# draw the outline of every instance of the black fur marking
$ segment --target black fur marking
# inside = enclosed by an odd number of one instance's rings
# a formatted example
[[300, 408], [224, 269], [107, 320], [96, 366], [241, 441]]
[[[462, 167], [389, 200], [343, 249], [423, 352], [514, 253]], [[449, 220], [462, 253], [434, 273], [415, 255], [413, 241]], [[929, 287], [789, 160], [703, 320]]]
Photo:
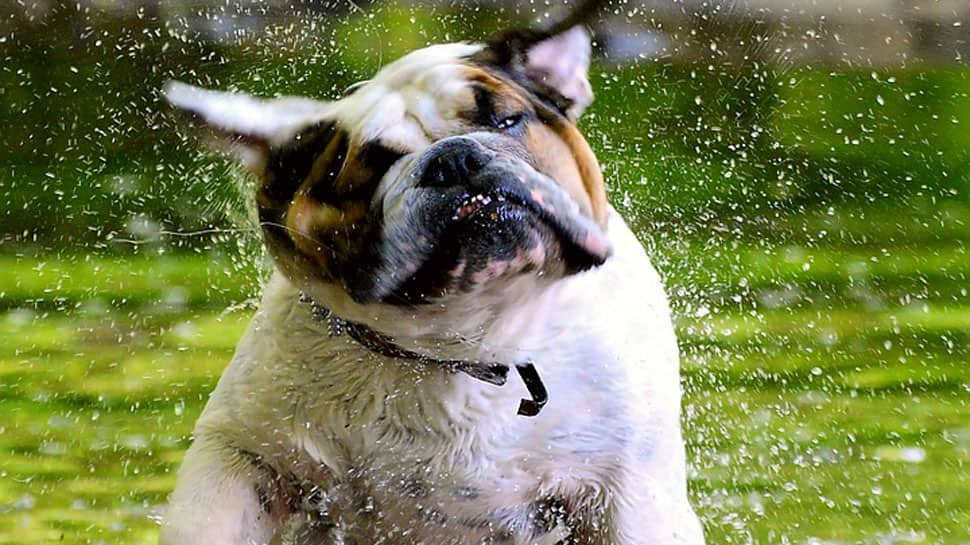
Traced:
[[406, 154], [404, 152], [390, 148], [378, 141], [371, 141], [362, 145], [359, 154], [363, 163], [376, 173], [380, 173], [381, 177], [389, 168]]
[[272, 509], [272, 497], [261, 485], [257, 484], [253, 487], [258, 503], [262, 512], [267, 513], [271, 513]]
[[401, 481], [399, 487], [402, 494], [409, 498], [418, 499], [423, 499], [429, 497], [432, 491], [430, 485], [426, 482], [417, 478], [409, 478]]
[[[469, 112], [464, 112], [462, 116], [475, 125], [499, 130], [514, 136], [521, 136], [524, 130], [525, 124], [535, 116], [530, 111], [499, 111], [496, 106], [494, 93], [486, 87], [481, 85], [474, 85], [473, 90], [475, 101], [475, 109]], [[514, 122], [510, 122], [513, 118], [517, 118]]]
[[566, 524], [567, 512], [564, 503], [558, 498], [551, 497], [536, 502], [531, 505], [528, 517], [531, 527], [532, 537], [537, 537], [553, 531], [557, 526]]
[[259, 207], [257, 214], [261, 226], [265, 234], [271, 239], [266, 241], [278, 243], [288, 248], [293, 248], [292, 242], [289, 238], [287, 230], [283, 223], [283, 216], [285, 213], [285, 208], [278, 209], [265, 207]]
[[495, 101], [492, 93], [486, 87], [479, 85], [474, 85], [473, 90], [475, 101], [475, 110], [466, 114], [467, 118], [476, 125], [493, 127], [496, 121]]
[[334, 122], [323, 121], [300, 132], [289, 142], [273, 150], [267, 163], [265, 180], [260, 190], [261, 194], [273, 205], [286, 206], [291, 200], [299, 187], [310, 172], [315, 161], [334, 137], [344, 137], [343, 151], [328, 171], [328, 175], [335, 177], [341, 166], [346, 152], [346, 136]]
[[[406, 154], [388, 147], [376, 140], [362, 144], [358, 150], [354, 164], [369, 174], [367, 179], [355, 180], [352, 188], [347, 191], [343, 188], [344, 192], [339, 194], [340, 200], [357, 201], [369, 201], [381, 180], [394, 164]], [[317, 196], [315, 192], [317, 185], [310, 191], [312, 195], [322, 202], [328, 202], [328, 195]]]

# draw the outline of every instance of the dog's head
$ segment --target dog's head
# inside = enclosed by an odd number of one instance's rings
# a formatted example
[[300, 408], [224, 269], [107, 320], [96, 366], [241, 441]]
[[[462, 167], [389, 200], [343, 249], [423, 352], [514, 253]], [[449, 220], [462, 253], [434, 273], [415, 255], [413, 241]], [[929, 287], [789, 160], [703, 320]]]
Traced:
[[526, 274], [553, 279], [600, 265], [611, 252], [605, 233], [607, 206], [601, 171], [590, 148], [574, 123], [592, 98], [587, 72], [590, 52], [589, 36], [580, 26], [554, 34], [510, 33], [486, 45], [453, 44], [432, 46], [411, 53], [379, 71], [372, 79], [354, 86], [340, 100], [325, 102], [301, 98], [258, 99], [245, 95], [209, 91], [173, 82], [164, 91], [171, 104], [191, 113], [220, 136], [260, 179], [257, 196], [258, 214], [268, 248], [282, 271], [297, 285], [309, 287], [320, 283], [339, 287], [359, 303], [411, 304], [466, 294]]

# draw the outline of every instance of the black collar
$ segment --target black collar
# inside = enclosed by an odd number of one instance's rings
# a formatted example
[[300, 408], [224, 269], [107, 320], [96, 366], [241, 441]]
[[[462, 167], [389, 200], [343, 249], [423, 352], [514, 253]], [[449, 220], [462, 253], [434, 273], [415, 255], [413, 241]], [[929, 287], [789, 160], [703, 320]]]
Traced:
[[[393, 339], [362, 324], [343, 319], [333, 314], [331, 310], [317, 303], [306, 293], [300, 292], [300, 301], [309, 305], [313, 317], [318, 321], [327, 323], [330, 337], [340, 336], [345, 333], [363, 347], [373, 352], [386, 357], [415, 361], [424, 365], [440, 367], [454, 373], [461, 372], [479, 380], [498, 386], [506, 384], [509, 366], [501, 363], [457, 360], [442, 360], [419, 354], [395, 344]], [[547, 391], [532, 362], [514, 365], [533, 399], [521, 399], [518, 414], [525, 416], [536, 416], [548, 400]]]

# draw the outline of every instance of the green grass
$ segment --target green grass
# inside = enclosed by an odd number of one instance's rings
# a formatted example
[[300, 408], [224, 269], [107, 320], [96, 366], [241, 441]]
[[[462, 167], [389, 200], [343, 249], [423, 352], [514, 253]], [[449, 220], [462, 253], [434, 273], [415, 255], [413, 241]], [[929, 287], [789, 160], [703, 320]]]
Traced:
[[[672, 230], [654, 229], [645, 239], [664, 272], [675, 307], [684, 356], [685, 426], [692, 473], [690, 490], [712, 543], [870, 543], [909, 542], [966, 545], [970, 526], [970, 366], [970, 303], [965, 289], [968, 261], [959, 231], [933, 243], [906, 244], [899, 238], [886, 247], [837, 237], [822, 243], [798, 240], [799, 231], [823, 215], [788, 219], [800, 228], [750, 237], [731, 234], [679, 237]], [[0, 258], [0, 337], [0, 495], [0, 543], [153, 543], [158, 529], [157, 520], [196, 419], [251, 314], [258, 273], [246, 260], [200, 254], [175, 256]], [[912, 240], [929, 239], [933, 225], [923, 230], [906, 229]], [[859, 228], [871, 233], [893, 223], [884, 218]]]

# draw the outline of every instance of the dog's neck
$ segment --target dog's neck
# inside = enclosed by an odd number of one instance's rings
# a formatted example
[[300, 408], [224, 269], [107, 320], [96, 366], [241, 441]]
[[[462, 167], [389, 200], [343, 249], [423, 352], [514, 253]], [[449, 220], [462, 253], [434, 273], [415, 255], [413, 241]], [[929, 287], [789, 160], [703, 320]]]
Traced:
[[348, 335], [364, 348], [389, 358], [406, 359], [426, 365], [441, 367], [456, 372], [463, 372], [479, 380], [500, 386], [506, 383], [509, 366], [501, 363], [444, 359], [437, 359], [414, 352], [398, 345], [391, 338], [360, 323], [349, 321], [336, 316], [331, 310], [316, 302], [304, 292], [300, 292], [300, 301], [308, 305], [316, 320], [327, 324], [330, 337]]
[[[505, 385], [508, 376], [509, 365], [493, 362], [438, 359], [417, 353], [402, 347], [385, 335], [370, 328], [363, 324], [343, 319], [337, 316], [329, 309], [315, 301], [304, 292], [300, 292], [300, 302], [308, 305], [315, 320], [327, 324], [328, 332], [331, 337], [340, 336], [346, 334], [364, 348], [387, 358], [408, 360], [458, 373], [464, 373], [476, 379], [498, 386]], [[524, 416], [536, 416], [548, 400], [548, 396], [545, 387], [532, 362], [515, 363], [516, 369], [533, 399], [522, 399], [517, 413]]]
[[505, 335], [495, 336], [496, 331], [515, 329], [511, 334], [517, 339], [523, 336], [522, 328], [542, 319], [541, 315], [553, 310], [545, 301], [557, 299], [548, 295], [555, 282], [547, 276], [521, 275], [515, 277], [491, 282], [470, 292], [452, 295], [423, 305], [361, 304], [353, 300], [339, 284], [318, 282], [306, 283], [287, 282], [296, 290], [303, 290], [308, 297], [343, 320], [361, 324], [382, 334], [396, 344], [423, 354], [433, 354], [438, 359], [483, 360], [516, 363], [523, 359], [516, 346], [505, 339]]

